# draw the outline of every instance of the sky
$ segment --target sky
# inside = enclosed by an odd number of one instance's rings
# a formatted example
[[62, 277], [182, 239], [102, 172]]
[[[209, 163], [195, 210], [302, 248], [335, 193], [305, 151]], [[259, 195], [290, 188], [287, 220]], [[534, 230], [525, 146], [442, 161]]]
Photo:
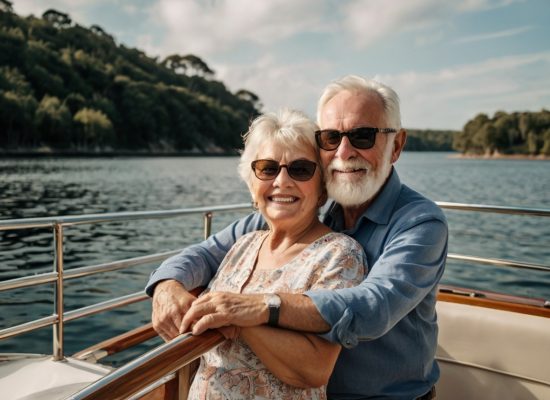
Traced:
[[298, 108], [314, 118], [318, 98], [326, 84], [347, 74], [353, 74], [375, 79], [392, 87], [400, 96], [403, 127], [414, 129], [461, 129], [467, 121], [482, 112], [491, 116], [497, 111], [539, 111], [550, 106], [550, 0], [178, 0], [12, 0], [16, 14], [41, 16], [49, 7], [68, 14], [74, 22], [84, 26], [98, 25], [113, 36], [118, 43], [144, 51], [147, 55], [161, 59], [172, 54], [196, 54], [215, 71], [214, 79], [222, 81], [232, 91], [246, 89], [258, 94], [266, 112], [282, 107]]

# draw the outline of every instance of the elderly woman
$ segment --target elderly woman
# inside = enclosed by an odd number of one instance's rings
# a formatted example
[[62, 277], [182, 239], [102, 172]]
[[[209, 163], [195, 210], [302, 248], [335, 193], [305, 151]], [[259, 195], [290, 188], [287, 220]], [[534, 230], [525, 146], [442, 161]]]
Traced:
[[[355, 286], [362, 281], [366, 263], [362, 248], [348, 236], [333, 232], [318, 220], [318, 209], [327, 200], [314, 135], [317, 126], [300, 112], [284, 110], [276, 114], [266, 114], [256, 119], [244, 137], [245, 147], [240, 160], [239, 171], [250, 190], [254, 205], [262, 214], [269, 228], [245, 235], [238, 240], [228, 253], [206, 291], [210, 293], [194, 302], [192, 308], [204, 303], [216, 292], [245, 293], [301, 293], [311, 289], [331, 289]], [[272, 314], [268, 325], [252, 327], [225, 328], [224, 335], [231, 338], [202, 357], [199, 369], [191, 387], [189, 399], [234, 399], [269, 398], [280, 399], [326, 399], [325, 386], [336, 362], [341, 347], [312, 334], [276, 328], [277, 314]]]

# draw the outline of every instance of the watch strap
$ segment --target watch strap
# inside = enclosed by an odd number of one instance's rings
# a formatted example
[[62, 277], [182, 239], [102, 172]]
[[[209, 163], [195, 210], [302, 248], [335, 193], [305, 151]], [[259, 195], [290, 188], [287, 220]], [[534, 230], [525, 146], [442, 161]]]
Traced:
[[269, 310], [269, 314], [268, 325], [274, 327], [278, 327], [280, 308], [279, 306], [274, 306], [270, 305], [268, 308]]
[[276, 294], [268, 294], [265, 301], [268, 308], [269, 315], [267, 325], [274, 327], [279, 327], [279, 317], [280, 311], [281, 301], [280, 297]]

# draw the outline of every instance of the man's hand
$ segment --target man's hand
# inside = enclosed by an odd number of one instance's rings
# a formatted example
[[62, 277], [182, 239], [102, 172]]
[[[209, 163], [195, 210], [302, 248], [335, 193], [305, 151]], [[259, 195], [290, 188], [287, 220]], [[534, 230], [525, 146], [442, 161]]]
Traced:
[[166, 280], [157, 284], [154, 291], [152, 309], [152, 323], [155, 330], [165, 341], [169, 341], [180, 334], [179, 328], [182, 322], [182, 318], [189, 309], [196, 297], [187, 291], [178, 281], [172, 280]]
[[195, 300], [182, 320], [179, 332], [183, 332], [187, 331], [191, 328], [193, 334], [197, 335], [209, 329], [233, 325], [242, 327], [249, 326], [256, 326], [266, 323], [268, 319], [268, 310], [265, 304], [263, 295], [259, 294], [252, 294], [248, 295], [223, 292], [211, 292]]

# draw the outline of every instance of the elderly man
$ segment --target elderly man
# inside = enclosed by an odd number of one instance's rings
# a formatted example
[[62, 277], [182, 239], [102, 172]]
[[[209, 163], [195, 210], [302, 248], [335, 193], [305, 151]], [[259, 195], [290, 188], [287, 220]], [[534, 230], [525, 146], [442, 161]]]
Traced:
[[280, 327], [318, 333], [328, 340], [340, 343], [343, 347], [328, 386], [328, 398], [335, 399], [387, 398], [392, 399], [430, 399], [435, 397], [434, 385], [440, 374], [434, 358], [437, 344], [436, 287], [443, 273], [447, 250], [447, 227], [444, 215], [434, 203], [401, 183], [393, 165], [398, 159], [406, 141], [406, 133], [401, 127], [398, 96], [392, 89], [380, 83], [354, 76], [347, 76], [328, 85], [319, 100], [317, 116], [321, 130], [316, 133], [330, 201], [324, 208], [321, 218], [333, 230], [346, 233], [361, 243], [367, 256], [369, 271], [364, 281], [358, 287], [329, 291], [312, 291], [301, 294], [230, 295], [223, 293], [212, 293], [196, 301], [187, 291], [199, 286], [207, 285], [227, 251], [240, 235], [264, 227], [261, 217], [255, 214], [243, 218], [202, 243], [188, 248], [178, 255], [166, 260], [152, 275], [146, 290], [153, 298], [153, 324], [163, 339], [169, 339], [192, 326], [193, 333], [199, 334], [206, 329], [230, 325], [251, 326], [269, 323]]

